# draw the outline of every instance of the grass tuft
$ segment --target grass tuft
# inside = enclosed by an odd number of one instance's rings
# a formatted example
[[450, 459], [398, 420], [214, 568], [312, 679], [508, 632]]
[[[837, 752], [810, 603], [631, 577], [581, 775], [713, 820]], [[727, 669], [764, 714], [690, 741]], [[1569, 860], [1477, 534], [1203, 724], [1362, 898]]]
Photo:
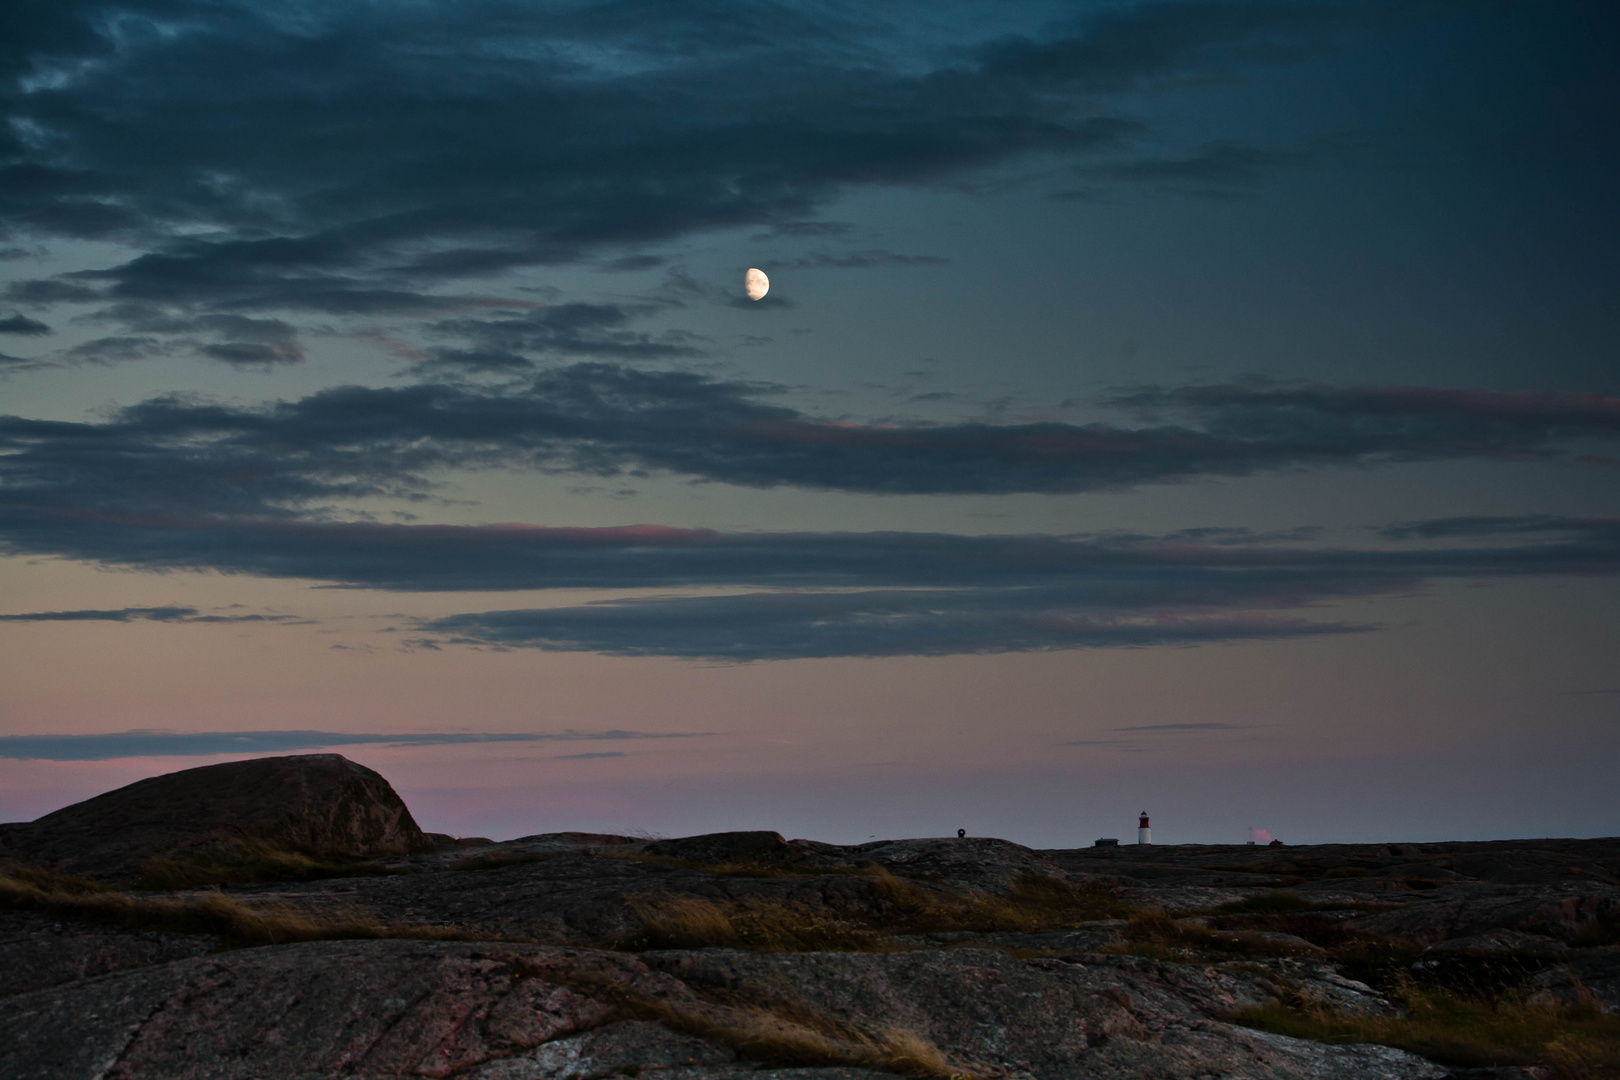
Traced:
[[635, 949], [728, 947], [767, 952], [846, 951], [885, 951], [896, 948], [887, 935], [857, 921], [838, 918], [826, 912], [774, 900], [745, 900], [720, 904], [698, 897], [674, 897], [654, 899], [642, 898], [632, 902], [642, 926], [621, 948]]
[[1060, 880], [1033, 874], [1022, 875], [1014, 881], [1007, 894], [999, 896], [980, 892], [956, 893], [930, 889], [896, 877], [883, 868], [870, 872], [882, 895], [899, 916], [892, 932], [913, 933], [1030, 931], [1073, 928], [1081, 923], [1126, 915], [1134, 910], [1108, 891], [1092, 886], [1075, 886]]
[[43, 891], [71, 895], [79, 895], [111, 891], [109, 887], [88, 878], [59, 872], [36, 866], [8, 861], [0, 861], [0, 880], [8, 880], [32, 886]]
[[140, 890], [175, 891], [225, 884], [315, 880], [345, 877], [386, 875], [388, 871], [377, 863], [359, 858], [316, 857], [256, 842], [240, 843], [238, 853], [211, 855], [184, 860], [155, 856], [146, 861], [133, 887]]
[[1176, 919], [1161, 909], [1149, 908], [1133, 913], [1122, 933], [1130, 953], [1151, 958], [1184, 962], [1193, 959], [1224, 959], [1309, 954], [1318, 954], [1307, 945], [1293, 945], [1244, 930], [1213, 929], [1190, 921]]
[[877, 910], [826, 910], [766, 898], [719, 902], [690, 896], [644, 897], [632, 901], [641, 927], [617, 947], [629, 949], [729, 947], [760, 951], [887, 951], [901, 948], [894, 936], [947, 932], [1025, 931], [1062, 928], [1128, 911], [1112, 894], [1034, 875], [1017, 880], [1006, 896], [938, 891], [897, 877], [882, 867], [870, 865], [861, 874], [872, 882], [880, 904]]
[[1620, 1016], [1604, 1015], [1589, 998], [1575, 1005], [1533, 1005], [1512, 994], [1489, 1002], [1407, 982], [1393, 996], [1403, 1007], [1405, 1016], [1388, 1017], [1341, 1013], [1309, 1000], [1249, 1009], [1233, 1014], [1232, 1021], [1269, 1032], [1331, 1043], [1375, 1043], [1404, 1049], [1452, 1067], [1538, 1066], [1549, 1067], [1560, 1080], [1613, 1080], [1620, 1077]]
[[115, 891], [68, 891], [37, 884], [0, 872], [0, 907], [107, 924], [133, 930], [150, 930], [215, 935], [231, 945], [258, 945], [320, 940], [390, 938], [469, 940], [473, 936], [448, 927], [377, 922], [358, 915], [331, 916], [279, 906], [250, 906], [218, 893], [169, 897], [134, 896]]
[[742, 1056], [772, 1067], [854, 1066], [875, 1068], [928, 1080], [974, 1080], [975, 1073], [950, 1062], [934, 1043], [913, 1031], [891, 1028], [868, 1031], [799, 1003], [773, 1002], [768, 1005], [684, 1004], [653, 996], [620, 981], [567, 964], [519, 960], [513, 967], [519, 973], [570, 986], [596, 999], [608, 1001], [627, 1017], [653, 1020], [678, 1031], [730, 1046]]

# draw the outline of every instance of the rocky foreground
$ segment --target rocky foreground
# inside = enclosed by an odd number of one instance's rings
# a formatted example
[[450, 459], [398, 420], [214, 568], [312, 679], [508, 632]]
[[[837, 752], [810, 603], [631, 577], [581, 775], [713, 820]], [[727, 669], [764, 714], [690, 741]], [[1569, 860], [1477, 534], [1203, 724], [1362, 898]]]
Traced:
[[[91, 809], [0, 829], [9, 868], [0, 882], [0, 1077], [290, 1077], [664, 1078], [922, 1076], [1043, 1077], [1410, 1077], [1551, 1075], [1546, 1069], [1450, 1064], [1371, 1042], [1336, 1044], [1271, 1034], [1238, 1021], [1281, 1005], [1336, 1016], [1394, 1016], [1401, 1006], [1380, 990], [1410, 977], [1463, 992], [1510, 990], [1523, 1000], [1620, 1012], [1620, 840], [1269, 847], [1186, 846], [1038, 851], [987, 838], [903, 840], [844, 847], [750, 832], [666, 840], [553, 833], [500, 843], [422, 836], [396, 797], [330, 754], [241, 766], [346, 779], [327, 802], [309, 794], [288, 819], [255, 802], [235, 826], [229, 785], [211, 773], [195, 836], [175, 817], [118, 835], [115, 791]], [[60, 835], [95, 816], [103, 862], [127, 877], [140, 859], [264, 878], [267, 836], [327, 836], [281, 868], [309, 880], [232, 882], [209, 889], [135, 891], [61, 876], [95, 870]]]

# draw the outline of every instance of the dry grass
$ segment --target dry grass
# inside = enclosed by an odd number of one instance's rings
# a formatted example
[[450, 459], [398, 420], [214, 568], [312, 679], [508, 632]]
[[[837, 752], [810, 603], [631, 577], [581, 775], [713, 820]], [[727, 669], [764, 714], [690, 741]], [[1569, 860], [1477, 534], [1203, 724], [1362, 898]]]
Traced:
[[869, 866], [861, 874], [874, 884], [879, 910], [831, 910], [767, 898], [719, 902], [701, 898], [676, 896], [644, 897], [632, 901], [641, 926], [617, 947], [630, 949], [729, 947], [760, 951], [888, 951], [902, 948], [895, 936], [944, 932], [1023, 931], [1064, 928], [1127, 910], [1112, 895], [1033, 875], [1017, 881], [1006, 896], [936, 890], [899, 878], [881, 867]]
[[1005, 896], [978, 892], [956, 893], [932, 889], [898, 878], [881, 867], [869, 872], [884, 900], [892, 906], [899, 917], [892, 931], [905, 933], [1030, 931], [1073, 928], [1081, 923], [1128, 914], [1132, 909], [1104, 890], [1070, 885], [1066, 882], [1029, 873], [1016, 879]]
[[1153, 908], [1133, 912], [1123, 932], [1127, 952], [1157, 959], [1180, 961], [1308, 954], [1321, 955], [1308, 946], [1279, 941], [1245, 930], [1216, 929], [1174, 918], [1161, 909]]
[[1620, 1077], [1620, 1016], [1604, 1015], [1589, 998], [1574, 1006], [1532, 1005], [1512, 994], [1490, 1002], [1407, 983], [1395, 995], [1407, 1014], [1399, 1017], [1376, 1017], [1340, 1013], [1308, 1001], [1244, 1010], [1231, 1017], [1235, 1022], [1271, 1032], [1332, 1043], [1372, 1042], [1407, 1050], [1450, 1066], [1537, 1065], [1551, 1068], [1561, 1080], [1613, 1080]]
[[775, 900], [734, 901], [723, 905], [697, 897], [673, 897], [632, 901], [642, 926], [622, 947], [634, 949], [727, 947], [769, 952], [842, 951], [885, 951], [896, 947], [887, 935], [857, 921], [838, 918], [831, 913]]
[[1220, 905], [1213, 910], [1218, 915], [1286, 915], [1344, 909], [1351, 905], [1339, 904], [1326, 904], [1310, 901], [1296, 893], [1284, 891], [1274, 891], [1250, 896], [1242, 900]]
[[0, 862], [0, 880], [7, 880], [33, 886], [41, 890], [64, 894], [85, 894], [111, 891], [109, 887], [88, 878], [63, 873], [39, 867], [6, 860]]
[[317, 857], [260, 843], [243, 842], [236, 854], [218, 854], [183, 860], [154, 856], [146, 861], [133, 887], [140, 890], [169, 891], [192, 889], [221, 884], [313, 880], [346, 877], [383, 875], [389, 872], [377, 863], [357, 858]]
[[218, 893], [168, 897], [132, 896], [126, 893], [100, 890], [71, 891], [36, 883], [0, 872], [0, 907], [106, 924], [128, 929], [212, 934], [232, 945], [261, 945], [313, 940], [400, 938], [467, 940], [472, 936], [452, 928], [377, 922], [360, 915], [335, 916], [278, 906], [250, 906]]
[[1602, 947], [1620, 945], [1620, 918], [1596, 920], [1578, 936], [1574, 943], [1580, 947]]
[[744, 1057], [772, 1067], [852, 1066], [877, 1068], [908, 1076], [938, 1080], [973, 1080], [974, 1073], [950, 1062], [934, 1044], [911, 1030], [888, 1028], [870, 1032], [802, 1004], [777, 1001], [764, 1005], [679, 1003], [653, 996], [605, 975], [562, 964], [520, 961], [514, 966], [519, 974], [536, 976], [572, 987], [592, 997], [612, 1003], [626, 1016], [657, 1021], [672, 1029], [727, 1045]]

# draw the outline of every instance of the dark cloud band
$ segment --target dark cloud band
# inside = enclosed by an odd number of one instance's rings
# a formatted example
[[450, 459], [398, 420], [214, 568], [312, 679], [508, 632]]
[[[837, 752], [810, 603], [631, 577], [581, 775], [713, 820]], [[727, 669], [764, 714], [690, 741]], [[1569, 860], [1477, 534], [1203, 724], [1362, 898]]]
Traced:
[[[82, 735], [0, 735], [0, 758], [27, 760], [84, 761], [136, 757], [196, 756], [242, 753], [267, 754], [355, 745], [428, 746], [471, 744], [686, 739], [713, 734], [706, 732], [652, 733], [613, 729], [593, 732], [571, 730], [552, 733], [439, 733], [371, 734], [327, 732], [316, 730], [284, 730], [188, 733], [144, 730]], [[597, 754], [569, 755], [587, 757]]]
[[[620, 599], [570, 607], [476, 612], [423, 621], [419, 627], [443, 643], [740, 662], [775, 659], [922, 655], [1158, 646], [1307, 637], [1373, 630], [1372, 624], [1302, 618], [1296, 612], [1341, 599], [1409, 592], [1440, 582], [1549, 574], [1612, 574], [1620, 572], [1620, 520], [1524, 519], [1457, 519], [1392, 527], [1391, 533], [1485, 539], [1506, 534], [1543, 534], [1543, 543], [1438, 549], [1345, 549], [1239, 545], [1227, 534], [1215, 546], [1137, 536], [1060, 540], [1053, 538], [950, 538], [896, 535], [858, 538], [874, 548], [890, 545], [892, 580], [953, 579], [956, 587], [833, 591], [790, 590], [718, 596], [672, 596]], [[1209, 729], [1226, 725], [1196, 724], [1120, 729], [1161, 732]], [[813, 553], [816, 544], [801, 537], [799, 555]], [[828, 549], [850, 538], [822, 537]]]
[[1154, 3], [1098, 11], [1083, 19], [976, 35], [965, 25], [953, 47], [920, 50], [904, 43], [905, 10], [855, 20], [835, 6], [767, 3], [671, 5], [641, 1], [536, 6], [500, 0], [404, 7], [340, 0], [290, 17], [272, 6], [175, 0], [61, 1], [8, 11], [0, 54], [0, 107], [13, 122], [0, 135], [0, 231], [123, 241], [144, 253], [114, 268], [20, 284], [10, 295], [20, 303], [102, 300], [238, 311], [300, 310], [330, 314], [425, 314], [457, 303], [432, 289], [449, 280], [594, 257], [592, 253], [747, 223], [799, 230], [807, 214], [850, 187], [935, 182], [1034, 151], [1064, 152], [1113, 145], [1139, 129], [1102, 102], [1146, 80], [1259, 63], [1265, 46], [1310, 40], [1347, 21], [1332, 5]]
[[418, 500], [431, 494], [430, 470], [498, 466], [604, 477], [652, 470], [756, 488], [782, 486], [881, 494], [1069, 493], [1303, 468], [1471, 458], [1491, 460], [1567, 458], [1593, 443], [1620, 440], [1620, 399], [1591, 394], [1517, 394], [1435, 389], [1217, 386], [1138, 391], [1112, 403], [1141, 414], [1142, 424], [866, 424], [819, 419], [770, 400], [773, 388], [679, 371], [645, 371], [613, 364], [583, 363], [550, 370], [515, 388], [492, 389], [447, 383], [424, 383], [398, 388], [339, 387], [263, 408], [216, 405], [176, 396], [149, 400], [93, 424], [0, 417], [0, 540], [24, 551], [69, 553], [52, 537], [169, 527], [239, 529], [243, 518], [296, 518], [323, 502], [378, 495]]
[[422, 627], [455, 644], [594, 652], [623, 656], [656, 656], [733, 662], [840, 657], [927, 656], [1176, 645], [1313, 636], [1371, 629], [1364, 625], [1318, 622], [1254, 612], [1220, 613], [1158, 610], [1153, 612], [1096, 611], [1062, 606], [1062, 599], [1045, 593], [974, 589], [958, 593], [769, 593], [719, 597], [679, 597], [615, 601], [569, 608], [483, 612], [431, 620]]
[[118, 609], [88, 609], [0, 614], [0, 623], [87, 622], [118, 622], [147, 621], [173, 623], [236, 623], [297, 621], [295, 616], [255, 614], [202, 614], [196, 608], [170, 606], [166, 607], [133, 607]]
[[[1300, 543], [1297, 533], [1240, 536], [1228, 528], [1207, 539], [1116, 534], [1068, 537], [868, 533], [735, 534], [645, 526], [601, 529], [347, 525], [287, 521], [226, 523], [124, 522], [69, 523], [78, 556], [155, 568], [192, 567], [405, 591], [584, 588], [613, 589], [750, 589], [739, 595], [671, 595], [622, 598], [567, 607], [482, 611], [420, 621], [415, 644], [434, 648], [449, 644], [735, 661], [820, 657], [922, 655], [1177, 645], [1292, 638], [1366, 631], [1373, 626], [1312, 616], [1315, 608], [1340, 600], [1413, 592], [1445, 581], [1620, 573], [1620, 520], [1534, 517], [1405, 522], [1386, 531], [1398, 541], [1362, 549]], [[231, 621], [254, 616], [203, 616], [182, 608], [14, 614], [0, 621]]]

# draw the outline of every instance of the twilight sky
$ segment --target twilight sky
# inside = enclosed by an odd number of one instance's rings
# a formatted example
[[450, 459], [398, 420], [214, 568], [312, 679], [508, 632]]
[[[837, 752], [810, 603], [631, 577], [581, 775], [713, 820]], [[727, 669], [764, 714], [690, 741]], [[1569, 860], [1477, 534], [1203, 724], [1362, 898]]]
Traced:
[[[384, 772], [428, 829], [497, 838], [568, 829], [666, 834], [758, 827], [841, 842], [966, 830], [1048, 847], [1126, 836], [1147, 808], [1159, 842], [1240, 842], [1256, 827], [1293, 842], [1620, 834], [1620, 321], [1620, 11], [1612, 3], [1368, 0], [797, 3], [16, 0], [0, 13], [0, 820], [21, 820], [147, 775], [238, 757], [332, 749]], [[771, 275], [765, 300], [744, 297], [749, 266]]]

